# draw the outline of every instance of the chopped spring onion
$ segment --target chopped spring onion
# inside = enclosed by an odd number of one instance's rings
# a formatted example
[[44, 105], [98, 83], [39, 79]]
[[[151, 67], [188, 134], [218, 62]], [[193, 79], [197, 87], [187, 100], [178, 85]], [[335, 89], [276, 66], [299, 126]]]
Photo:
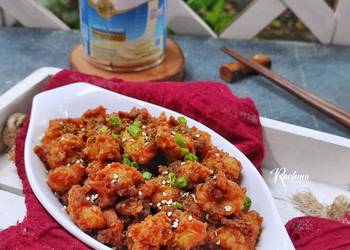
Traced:
[[150, 180], [152, 177], [152, 173], [151, 173], [147, 171], [145, 171], [144, 173], [143, 171], [143, 176], [145, 180]]
[[186, 155], [186, 154], [190, 153], [188, 149], [186, 148], [181, 148], [182, 152]]
[[185, 158], [183, 159], [193, 161], [198, 161], [198, 157], [194, 154], [190, 153], [186, 153], [188, 154], [185, 154]]
[[114, 132], [112, 132], [111, 136], [115, 139], [119, 139], [120, 137], [120, 135], [118, 133]]
[[247, 196], [246, 197], [244, 203], [244, 209], [242, 209], [246, 212], [250, 209], [252, 202], [251, 198]]
[[138, 163], [135, 161], [130, 160], [128, 155], [126, 154], [123, 155], [122, 163], [127, 165], [132, 166], [136, 168], [138, 167]]
[[177, 209], [182, 210], [184, 209], [184, 205], [180, 202], [176, 202], [175, 205]]
[[172, 173], [172, 172], [168, 174], [169, 182], [170, 182], [170, 186], [172, 186], [173, 187], [176, 183], [176, 177], [175, 173]]
[[96, 132], [101, 134], [106, 133], [110, 132], [109, 131], [109, 128], [107, 126], [103, 125], [99, 126], [96, 130]]
[[177, 186], [180, 188], [185, 188], [187, 185], [187, 181], [185, 177], [179, 177], [176, 182]]
[[135, 120], [133, 124], [129, 126], [128, 131], [128, 132], [132, 137], [136, 138], [141, 134], [141, 130], [140, 128], [142, 125], [141, 121], [137, 121], [139, 120], [136, 121]]
[[174, 138], [178, 145], [183, 148], [185, 147], [185, 142], [184, 137], [180, 134], [176, 133], [174, 136]]
[[113, 125], [118, 128], [121, 127], [122, 123], [122, 121], [118, 115], [113, 114], [113, 115], [110, 116], [108, 120]]
[[178, 120], [181, 124], [186, 125], [187, 123], [187, 121], [185, 117], [181, 116], [182, 117], [178, 117]]

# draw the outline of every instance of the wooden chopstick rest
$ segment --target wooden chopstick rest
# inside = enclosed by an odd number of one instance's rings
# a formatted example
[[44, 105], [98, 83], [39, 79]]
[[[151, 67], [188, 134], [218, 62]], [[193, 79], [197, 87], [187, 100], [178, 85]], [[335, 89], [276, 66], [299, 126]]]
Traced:
[[[223, 64], [220, 68], [220, 77], [225, 81], [230, 83], [236, 81], [237, 81], [247, 76], [252, 75], [257, 75], [258, 73], [249, 67], [241, 63], [226, 63], [228, 64]], [[271, 59], [269, 56], [262, 54], [257, 54], [250, 58], [250, 60], [251, 60], [258, 64], [270, 69], [271, 67]]]

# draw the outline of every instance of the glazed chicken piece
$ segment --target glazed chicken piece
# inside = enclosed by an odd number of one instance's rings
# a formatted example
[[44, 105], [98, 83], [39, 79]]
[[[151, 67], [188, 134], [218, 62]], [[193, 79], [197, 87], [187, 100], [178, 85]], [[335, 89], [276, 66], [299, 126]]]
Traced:
[[52, 169], [72, 163], [83, 158], [83, 153], [84, 143], [81, 137], [70, 133], [66, 133], [68, 134], [63, 134], [55, 139], [51, 141], [46, 143], [45, 138], [41, 146], [36, 146], [33, 151], [38, 155], [41, 160], [46, 163], [48, 167]]
[[126, 242], [129, 250], [134, 250], [159, 249], [164, 246], [166, 246], [173, 236], [171, 228], [171, 220], [167, 216], [165, 212], [160, 212], [155, 215], [151, 215], [147, 217], [144, 221], [129, 226], [126, 235]]
[[94, 135], [89, 137], [86, 144], [86, 149], [85, 147], [84, 152], [86, 156], [89, 161], [93, 161], [95, 160], [104, 162], [107, 161], [119, 161], [121, 158], [119, 145], [115, 139], [112, 136], [108, 134], [97, 134], [99, 135]]
[[103, 208], [111, 206], [115, 203], [117, 196], [134, 196], [138, 194], [137, 188], [138, 188], [140, 184], [144, 182], [143, 175], [135, 168], [124, 164], [118, 163], [111, 163], [104, 168], [97, 172], [93, 178], [87, 180], [85, 185], [89, 185], [93, 189], [99, 194], [99, 198], [98, 203]]
[[232, 181], [226, 179], [226, 177], [221, 170], [210, 179], [203, 184], [197, 185], [196, 190], [196, 202], [200, 205], [203, 210], [212, 215], [221, 217], [222, 216], [229, 216], [237, 213], [242, 211], [244, 206], [245, 196], [245, 190], [242, 190], [240, 186], [236, 183]]
[[150, 213], [150, 207], [149, 202], [146, 202], [141, 198], [132, 197], [125, 200], [118, 202], [116, 206], [116, 211], [120, 214], [124, 216], [141, 217], [145, 217], [149, 215]]
[[155, 156], [157, 152], [156, 148], [152, 140], [152, 136], [146, 132], [145, 133], [146, 129], [142, 129], [142, 127], [139, 128], [140, 133], [139, 134], [136, 138], [130, 135], [127, 131], [123, 131], [121, 134], [121, 139], [124, 151], [124, 153], [128, 155], [131, 159], [132, 160], [137, 162], [141, 164], [146, 164], [150, 162]]
[[190, 213], [177, 211], [175, 215], [175, 219], [172, 224], [173, 230], [174, 228], [173, 234], [173, 238], [169, 246], [170, 249], [181, 249], [186, 250], [193, 249], [200, 246], [205, 244], [207, 236], [207, 224], [200, 221], [194, 218]]
[[188, 183], [188, 188], [190, 188], [203, 181], [210, 176], [210, 175], [213, 171], [201, 164], [197, 162], [186, 160], [188, 161], [182, 162], [178, 161], [174, 162], [169, 165], [169, 172], [174, 172], [178, 177], [182, 176], [183, 178], [184, 176]]
[[107, 223], [106, 219], [100, 207], [96, 205], [88, 198], [91, 192], [91, 189], [77, 185], [75, 185], [68, 191], [68, 203], [67, 210], [71, 217], [74, 222], [84, 231], [90, 231], [96, 229], [102, 229], [106, 227]]
[[164, 153], [168, 159], [183, 159], [185, 155], [181, 149], [181, 148], [175, 140], [173, 135], [165, 129], [161, 128], [158, 128], [156, 137], [155, 141], [156, 147]]
[[157, 177], [145, 182], [142, 186], [141, 189], [142, 197], [146, 198], [150, 198], [153, 207], [159, 206], [158, 207], [158, 208], [164, 205], [164, 201], [168, 201], [170, 200], [174, 202], [178, 200], [180, 197], [180, 193], [181, 193], [179, 189], [175, 187], [170, 187], [172, 186], [168, 183], [168, 179], [169, 180], [167, 175], [161, 175]]
[[219, 150], [215, 147], [213, 147], [206, 155], [203, 160], [202, 163], [203, 164], [207, 167], [215, 171], [220, 171], [220, 170], [224, 171], [225, 174], [228, 179], [233, 181], [237, 181], [240, 175], [241, 170], [242, 168], [240, 163], [238, 160], [231, 156], [227, 153]]
[[86, 129], [87, 135], [89, 137], [95, 134], [96, 128], [106, 123], [107, 113], [106, 115], [106, 110], [104, 107], [100, 106], [98, 108], [92, 109], [87, 110], [81, 117], [82, 122], [83, 121], [85, 129]]
[[98, 241], [103, 242], [101, 243], [107, 244], [113, 247], [120, 247], [122, 243], [121, 241], [122, 235], [123, 225], [119, 218], [114, 210], [115, 209], [109, 209], [102, 212], [106, 220], [107, 225], [107, 229], [100, 230], [97, 235], [97, 237]]
[[211, 235], [212, 239], [210, 245], [214, 245], [218, 246], [222, 249], [229, 250], [251, 250], [255, 249], [258, 237], [261, 231], [262, 217], [254, 211], [251, 211], [247, 213], [243, 213], [240, 217], [232, 219], [228, 219], [224, 218], [223, 221], [224, 226], [214, 231]]
[[70, 188], [74, 185], [78, 185], [83, 184], [83, 183], [86, 178], [86, 172], [84, 166], [79, 163], [77, 164], [70, 165], [58, 167], [50, 171], [48, 175], [48, 184], [51, 188], [54, 191], [60, 194], [63, 194], [69, 191]]
[[98, 161], [93, 161], [91, 162], [90, 162], [86, 168], [86, 171], [89, 178], [94, 178], [97, 172], [103, 169], [106, 165], [105, 163]]

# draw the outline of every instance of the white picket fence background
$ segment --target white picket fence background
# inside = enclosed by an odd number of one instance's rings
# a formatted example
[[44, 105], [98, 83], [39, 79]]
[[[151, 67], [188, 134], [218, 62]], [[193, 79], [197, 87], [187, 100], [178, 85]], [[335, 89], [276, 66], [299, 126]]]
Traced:
[[[254, 37], [284, 11], [288, 8], [297, 16], [299, 17], [321, 43], [326, 44], [337, 44], [350, 45], [350, 0], [338, 0], [335, 10], [331, 9], [323, 0], [253, 0], [240, 14], [228, 28], [218, 35], [182, 0], [168, 0], [169, 4], [169, 27], [178, 34], [207, 36], [234, 39], [250, 39]], [[16, 19], [25, 26], [30, 27], [41, 27], [48, 28], [69, 29], [65, 24], [34, 0], [0, 0], [0, 6], [4, 11], [3, 16], [0, 20], [0, 24], [11, 24]]]

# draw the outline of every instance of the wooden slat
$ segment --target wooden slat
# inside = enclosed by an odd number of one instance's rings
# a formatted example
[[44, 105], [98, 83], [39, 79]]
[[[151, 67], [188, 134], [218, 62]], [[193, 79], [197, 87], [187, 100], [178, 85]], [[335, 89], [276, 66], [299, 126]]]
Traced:
[[282, 13], [287, 7], [279, 0], [255, 0], [247, 6], [239, 16], [220, 36], [221, 38], [238, 39], [250, 39], [254, 37], [270, 23], [274, 19]]
[[16, 195], [6, 191], [0, 190], [0, 197], [1, 201], [0, 210], [0, 230], [6, 229], [10, 226], [15, 225], [23, 220], [26, 214], [26, 209], [24, 199], [24, 197]]
[[58, 29], [69, 30], [69, 27], [52, 13], [40, 4], [33, 0], [15, 0], [17, 1], [9, 0], [0, 0], [0, 7], [1, 7], [15, 18], [22, 24], [27, 27], [50, 28]]
[[318, 39], [321, 43], [327, 44], [331, 42], [332, 37], [335, 26], [335, 19], [333, 11], [329, 7], [324, 0], [282, 0], [303, 22]]
[[22, 183], [18, 176], [16, 168], [13, 162], [9, 161], [8, 158], [7, 154], [4, 154], [0, 156], [0, 189], [8, 191], [14, 193], [18, 195], [22, 195]]
[[333, 39], [333, 43], [335, 44], [350, 45], [350, 32], [349, 28], [350, 22], [350, 1], [348, 0], [339, 0], [337, 6], [335, 15], [336, 21], [336, 25]]
[[183, 1], [181, 0], [169, 0], [168, 3], [168, 8], [169, 12], [168, 17], [168, 25], [176, 34], [185, 35], [196, 35], [203, 36], [218, 37], [213, 30]]

